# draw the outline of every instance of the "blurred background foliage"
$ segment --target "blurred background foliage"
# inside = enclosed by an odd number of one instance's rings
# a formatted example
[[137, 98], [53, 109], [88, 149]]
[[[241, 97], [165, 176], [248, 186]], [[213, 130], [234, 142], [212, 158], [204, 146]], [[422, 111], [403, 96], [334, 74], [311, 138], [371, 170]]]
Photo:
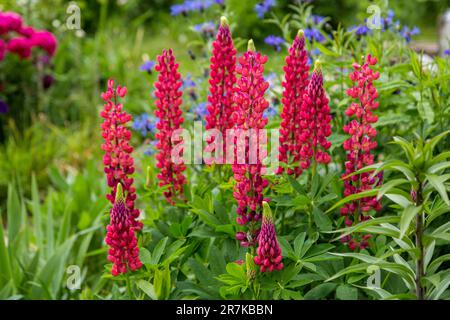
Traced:
[[[279, 1], [267, 17], [279, 19], [279, 24], [259, 19], [254, 10], [257, 0], [225, 0], [225, 6], [214, 6], [203, 12], [190, 13], [188, 17], [170, 15], [170, 7], [182, 1], [150, 0], [75, 0], [81, 12], [81, 30], [66, 30], [65, 21], [71, 15], [67, 11], [70, 2], [61, 0], [2, 0], [0, 10], [19, 12], [28, 24], [51, 31], [56, 35], [60, 45], [51, 65], [55, 82], [42, 96], [30, 90], [25, 107], [30, 113], [31, 125], [25, 126], [0, 115], [0, 120], [6, 129], [4, 141], [0, 145], [0, 211], [3, 221], [13, 221], [12, 227], [22, 231], [19, 238], [9, 233], [11, 247], [24, 256], [19, 265], [12, 263], [9, 272], [24, 275], [14, 277], [14, 283], [6, 285], [0, 295], [7, 296], [18, 287], [26, 298], [70, 298], [71, 294], [47, 277], [39, 277], [41, 270], [57, 270], [58, 277], [62, 280], [65, 264], [75, 263], [83, 268], [83, 278], [90, 283], [78, 298], [119, 298], [119, 287], [114, 284], [108, 293], [102, 292], [106, 280], [98, 276], [106, 260], [106, 250], [102, 244], [108, 209], [104, 198], [105, 186], [101, 163], [102, 159], [99, 111], [101, 107], [100, 92], [105, 89], [107, 78], [113, 78], [127, 87], [126, 109], [136, 117], [144, 112], [151, 114], [153, 109], [152, 91], [156, 76], [154, 72], [141, 72], [140, 67], [146, 60], [154, 60], [163, 49], [173, 48], [184, 79], [191, 77], [199, 84], [196, 88], [197, 102], [190, 100], [188, 89], [184, 94], [184, 111], [189, 111], [199, 101], [205, 101], [207, 93], [207, 73], [211, 41], [194, 30], [194, 25], [217, 20], [222, 14], [229, 17], [236, 46], [241, 53], [249, 37], [255, 39], [256, 47], [268, 55], [267, 74], [274, 72], [280, 77], [286, 48], [280, 53], [263, 42], [268, 33], [283, 36], [282, 17], [295, 14], [290, 7], [295, 1]], [[438, 70], [434, 76], [413, 71], [423, 68], [416, 56], [401, 45], [396, 46], [398, 38], [390, 38], [392, 46], [383, 49], [376, 36], [368, 38], [364, 45], [329, 41], [323, 47], [327, 92], [330, 96], [332, 109], [335, 113], [334, 128], [342, 127], [343, 111], [348, 102], [343, 89], [349, 83], [345, 73], [353, 61], [368, 48], [381, 57], [382, 78], [378, 87], [383, 114], [378, 124], [379, 136], [379, 159], [399, 152], [389, 142], [396, 133], [411, 138], [417, 129], [424, 137], [441, 132], [448, 127], [448, 83], [448, 64], [438, 60]], [[197, 226], [185, 221], [185, 212], [177, 208], [164, 208], [158, 201], [157, 192], [145, 184], [147, 164], [154, 168], [153, 157], [144, 157], [149, 139], [134, 133], [137, 189], [146, 196], [139, 199], [149, 220], [159, 226], [145, 231], [148, 248], [169, 246], [166, 237], [185, 241], [183, 261], [179, 262], [180, 270], [186, 274], [192, 269], [198, 278], [211, 272], [194, 261], [185, 263], [191, 253], [199, 251], [204, 263], [217, 249], [209, 246], [210, 234], [196, 231], [201, 241], [195, 242], [185, 236]], [[380, 5], [385, 16], [390, 8], [402, 25], [417, 26], [423, 31], [415, 40], [433, 42], [437, 41], [438, 19], [445, 9], [450, 7], [450, 0], [374, 1], [362, 0], [311, 1], [314, 14], [329, 17], [324, 32], [361, 24], [367, 16], [366, 8], [372, 4]], [[206, 192], [210, 186], [193, 181], [190, 187], [194, 196], [193, 211], [204, 212], [212, 202], [212, 195]], [[218, 284], [212, 275], [209, 284], [203, 286], [212, 292], [204, 292], [190, 284], [187, 277], [176, 291], [194, 292], [202, 297], [219, 298]], [[222, 234], [221, 243], [231, 253], [227, 260], [239, 258], [234, 238]], [[227, 203], [223, 219], [231, 226], [233, 218], [231, 203]], [[344, 153], [337, 149], [334, 154], [335, 163], [343, 163]], [[344, 141], [339, 133], [332, 136], [335, 147]], [[154, 265], [163, 265], [168, 256], [153, 258]], [[5, 217], [7, 212], [28, 212], [15, 218]], [[169, 213], [174, 220], [168, 226], [161, 218]], [[449, 138], [438, 146], [439, 151], [448, 150]], [[153, 188], [157, 189], [154, 179], [156, 172], [152, 169], [149, 175]], [[193, 169], [201, 178], [210, 184], [208, 173], [201, 176], [197, 167]], [[34, 250], [39, 243], [45, 248], [37, 258]], [[224, 262], [220, 260], [219, 267], [215, 275], [225, 272]], [[69, 257], [61, 256], [69, 248], [74, 248]], [[171, 245], [174, 253], [179, 249], [175, 240]], [[278, 119], [269, 124], [276, 127]], [[18, 78], [26, 76], [23, 70]], [[34, 220], [42, 214], [42, 220]]]

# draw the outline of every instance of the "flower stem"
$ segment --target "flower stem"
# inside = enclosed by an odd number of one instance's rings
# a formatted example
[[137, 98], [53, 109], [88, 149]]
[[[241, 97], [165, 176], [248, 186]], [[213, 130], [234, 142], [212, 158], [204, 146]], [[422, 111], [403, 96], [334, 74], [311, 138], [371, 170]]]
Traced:
[[[422, 278], [425, 276], [424, 271], [424, 250], [422, 238], [423, 232], [423, 213], [419, 212], [416, 217], [415, 243], [417, 248], [419, 252], [419, 255], [416, 262], [416, 280], [415, 278], [416, 286], [416, 295], [418, 300], [424, 300], [424, 289], [422, 286]], [[420, 182], [419, 186], [419, 190], [417, 191], [416, 206], [422, 205], [423, 200], [422, 193], [422, 185]]]

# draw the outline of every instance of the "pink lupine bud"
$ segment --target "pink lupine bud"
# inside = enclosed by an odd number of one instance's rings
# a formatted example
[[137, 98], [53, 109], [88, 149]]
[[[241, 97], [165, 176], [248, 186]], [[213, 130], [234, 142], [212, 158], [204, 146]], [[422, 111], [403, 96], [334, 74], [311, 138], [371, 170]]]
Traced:
[[[376, 178], [372, 177], [373, 172], [366, 172], [348, 177], [348, 175], [364, 167], [374, 163], [374, 156], [371, 151], [377, 147], [375, 139], [376, 135], [376, 131], [372, 126], [379, 118], [372, 112], [379, 107], [379, 103], [375, 100], [378, 96], [377, 91], [372, 82], [379, 78], [379, 72], [375, 72], [369, 67], [377, 64], [377, 59], [369, 54], [362, 65], [355, 63], [353, 65], [354, 71], [350, 74], [350, 78], [354, 84], [347, 92], [348, 96], [356, 100], [352, 102], [345, 112], [347, 116], [355, 118], [345, 125], [343, 129], [347, 134], [351, 135], [343, 144], [344, 148], [347, 152], [347, 161], [345, 164], [345, 172], [343, 176], [344, 184], [344, 196], [347, 196], [365, 191], [381, 185], [383, 176], [381, 172]], [[366, 197], [346, 204], [340, 211], [342, 216], [347, 216], [345, 224], [349, 226], [371, 218], [366, 214], [372, 210], [380, 210], [381, 206], [376, 197]], [[364, 235], [359, 243], [355, 237], [349, 237], [347, 242], [351, 250], [358, 248], [363, 249], [368, 246], [367, 240], [371, 235]]]
[[[308, 58], [305, 46], [305, 38], [303, 30], [300, 30], [294, 40], [292, 45], [289, 49], [289, 54], [286, 58], [286, 63], [284, 67], [284, 81], [282, 82], [283, 90], [283, 99], [282, 97], [283, 110], [281, 114], [282, 121], [280, 125], [280, 137], [279, 160], [284, 163], [294, 165], [293, 169], [289, 169], [286, 173], [298, 175], [302, 172], [301, 159], [302, 158], [301, 151], [302, 146], [299, 139], [302, 134], [302, 129], [299, 125], [301, 119], [300, 110], [308, 84], [309, 66], [307, 63]], [[282, 173], [285, 169], [280, 167], [277, 173]]]
[[273, 221], [271, 210], [268, 203], [264, 201], [263, 204], [263, 218], [261, 230], [258, 237], [258, 241], [257, 256], [254, 257], [254, 261], [256, 265], [260, 266], [260, 271], [264, 272], [268, 271], [271, 272], [275, 270], [281, 270], [283, 267], [281, 250], [279, 244], [277, 240], [276, 233]]
[[155, 84], [156, 107], [155, 116], [160, 119], [156, 126], [158, 131], [155, 136], [158, 141], [156, 147], [160, 152], [156, 155], [157, 167], [161, 170], [157, 176], [160, 186], [169, 186], [168, 190], [163, 193], [169, 203], [174, 204], [174, 198], [181, 197], [184, 191], [183, 187], [186, 181], [183, 172], [186, 168], [181, 159], [183, 150], [183, 147], [180, 148], [180, 162], [174, 163], [172, 160], [172, 151], [175, 145], [184, 143], [181, 141], [175, 142], [171, 140], [175, 131], [180, 129], [184, 120], [180, 107], [182, 103], [182, 92], [180, 88], [182, 85], [181, 76], [178, 72], [178, 65], [175, 60], [172, 50], [164, 50], [162, 54], [157, 57], [158, 64], [155, 66], [155, 70], [159, 73], [158, 80]]
[[106, 244], [110, 246], [108, 253], [108, 260], [113, 263], [112, 274], [114, 277], [129, 271], [134, 271], [142, 267], [142, 264], [139, 258], [139, 250], [135, 233], [134, 228], [129, 217], [129, 210], [126, 204], [126, 199], [122, 190], [122, 186], [119, 182], [117, 185], [115, 198], [113, 206], [110, 212], [110, 223], [107, 227], [107, 232], [105, 240]]
[[[245, 133], [252, 130], [256, 137], [260, 137], [260, 133], [264, 133], [263, 131], [268, 119], [263, 117], [263, 113], [268, 106], [268, 101], [264, 98], [264, 94], [269, 84], [263, 79], [264, 65], [268, 58], [256, 51], [252, 40], [250, 40], [248, 46], [248, 50], [239, 60], [239, 64], [236, 69], [240, 77], [237, 82], [234, 95], [235, 109], [233, 115], [233, 121], [238, 129]], [[237, 214], [237, 224], [244, 225], [250, 224], [251, 230], [256, 222], [260, 220], [262, 209], [263, 191], [268, 185], [268, 181], [262, 177], [264, 169], [262, 162], [262, 146], [263, 142], [259, 138], [251, 143], [251, 139], [245, 139], [244, 143], [236, 138], [235, 142], [234, 153], [233, 173], [236, 182], [233, 195], [238, 203]], [[256, 152], [259, 156], [251, 162], [250, 149]], [[243, 164], [237, 160], [244, 158]]]
[[[234, 86], [236, 82], [236, 77], [235, 73], [236, 65], [236, 50], [234, 46], [227, 18], [222, 17], [216, 39], [212, 44], [212, 54], [210, 68], [209, 90], [207, 111], [205, 129], [217, 129], [222, 135], [222, 142], [223, 150], [221, 163], [225, 163], [224, 158], [226, 155], [226, 130], [231, 129], [234, 125], [232, 119], [232, 115], [234, 108]], [[207, 141], [207, 152], [215, 152], [214, 137], [210, 137]]]
[[108, 82], [108, 90], [100, 95], [105, 102], [103, 109], [100, 114], [104, 120], [101, 126], [104, 142], [101, 149], [105, 151], [103, 159], [104, 169], [107, 179], [107, 184], [111, 189], [110, 193], [105, 197], [113, 204], [116, 197], [116, 189], [119, 182], [127, 193], [127, 197], [125, 202], [128, 208], [130, 220], [130, 225], [137, 230], [142, 229], [142, 223], [137, 220], [140, 214], [138, 209], [133, 205], [136, 198], [135, 189], [133, 185], [134, 180], [130, 177], [134, 172], [134, 161], [131, 154], [133, 150], [129, 143], [131, 137], [131, 133], [125, 126], [127, 122], [131, 121], [131, 116], [122, 110], [122, 104], [118, 103], [119, 92], [114, 87], [114, 82], [111, 78]]

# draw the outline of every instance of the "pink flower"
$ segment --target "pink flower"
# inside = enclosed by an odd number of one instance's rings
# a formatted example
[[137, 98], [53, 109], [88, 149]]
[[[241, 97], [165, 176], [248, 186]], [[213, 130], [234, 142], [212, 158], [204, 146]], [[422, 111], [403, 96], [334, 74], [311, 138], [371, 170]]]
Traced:
[[11, 31], [19, 31], [22, 25], [23, 21], [21, 16], [13, 12], [0, 12], [0, 35], [7, 33]]
[[[285, 80], [282, 84], [283, 88], [283, 96], [282, 100], [283, 108], [281, 115], [282, 120], [281, 124], [280, 133], [279, 161], [287, 164], [294, 165], [293, 169], [289, 168], [287, 171], [288, 174], [294, 174], [297, 176], [301, 174], [302, 170], [300, 163], [301, 158], [300, 153], [302, 146], [298, 138], [302, 129], [300, 126], [301, 117], [300, 110], [308, 84], [309, 67], [307, 63], [307, 53], [305, 49], [305, 39], [303, 31], [300, 29], [292, 45], [289, 49], [289, 54], [286, 58], [286, 63], [284, 69]], [[277, 173], [282, 173], [285, 169], [280, 167]]]
[[317, 61], [313, 72], [300, 109], [300, 121], [299, 125], [301, 128], [296, 138], [302, 146], [299, 153], [301, 160], [301, 168], [306, 169], [310, 164], [311, 160], [325, 164], [329, 163], [331, 159], [327, 151], [332, 144], [326, 139], [331, 135], [331, 121], [329, 101], [325, 94], [323, 86], [323, 77], [319, 61]]
[[55, 37], [51, 32], [45, 31], [35, 31], [31, 36], [31, 41], [33, 45], [41, 48], [45, 51], [46, 51], [49, 56], [53, 56], [56, 50], [57, 45], [57, 41]]
[[129, 217], [129, 210], [126, 203], [126, 199], [123, 193], [122, 187], [119, 182], [117, 185], [115, 200], [112, 208], [110, 212], [110, 223], [107, 227], [107, 232], [105, 240], [106, 244], [110, 246], [108, 253], [108, 260], [113, 263], [112, 271], [112, 275], [115, 276], [126, 273], [129, 271], [134, 271], [142, 267], [142, 264], [139, 258], [139, 249], [137, 245], [137, 241], [134, 228]]
[[[344, 148], [347, 152], [347, 160], [345, 164], [345, 174], [343, 175], [344, 185], [344, 196], [355, 194], [372, 189], [382, 183], [382, 172], [376, 177], [372, 177], [373, 172], [367, 172], [346, 177], [364, 167], [374, 163], [374, 156], [371, 151], [378, 146], [375, 140], [376, 134], [376, 130], [371, 126], [379, 119], [372, 112], [379, 107], [379, 103], [375, 101], [378, 96], [377, 90], [373, 85], [373, 81], [379, 79], [379, 72], [374, 72], [371, 67], [377, 63], [377, 59], [368, 54], [363, 65], [353, 64], [354, 71], [350, 74], [350, 78], [355, 85], [347, 90], [347, 95], [355, 100], [350, 105], [345, 112], [347, 116], [355, 118], [343, 127], [343, 130], [352, 136], [344, 142]], [[345, 224], [349, 226], [371, 218], [366, 215], [372, 209], [377, 211], [382, 208], [376, 197], [367, 197], [346, 204], [341, 210], [341, 215], [346, 217]], [[354, 250], [358, 247], [364, 249], [367, 245], [367, 241], [369, 235], [365, 235], [360, 242], [353, 237], [347, 237], [345, 242], [349, 244], [350, 249]]]
[[[238, 216], [237, 221], [240, 225], [245, 225], [251, 222], [250, 233], [256, 232], [254, 223], [261, 219], [263, 195], [263, 191], [268, 185], [268, 181], [262, 177], [263, 171], [262, 159], [266, 157], [266, 150], [261, 148], [261, 144], [264, 143], [263, 130], [268, 120], [263, 117], [263, 113], [268, 106], [268, 101], [264, 98], [264, 94], [269, 84], [263, 79], [264, 64], [267, 60], [267, 56], [263, 56], [255, 50], [252, 40], [249, 40], [249, 50], [238, 60], [240, 64], [236, 70], [240, 76], [235, 89], [235, 111], [233, 114], [233, 120], [238, 135], [248, 134], [248, 139], [239, 139], [235, 137], [235, 145], [234, 152], [235, 160], [233, 166], [234, 179], [237, 181], [233, 193], [238, 205], [237, 212]], [[251, 154], [257, 155], [256, 159], [252, 159]]]
[[174, 198], [183, 194], [183, 185], [187, 182], [183, 172], [186, 168], [181, 158], [176, 164], [172, 160], [172, 151], [176, 146], [179, 151], [177, 154], [178, 158], [182, 157], [183, 149], [183, 142], [179, 139], [175, 139], [176, 132], [181, 126], [184, 120], [180, 106], [182, 103], [182, 92], [180, 88], [182, 85], [181, 77], [178, 71], [178, 65], [175, 60], [172, 50], [164, 50], [162, 54], [157, 58], [158, 62], [154, 69], [159, 73], [158, 80], [155, 84], [156, 107], [155, 116], [159, 118], [157, 125], [158, 131], [155, 138], [159, 140], [156, 147], [160, 151], [156, 156], [157, 161], [157, 166], [160, 170], [158, 177], [160, 186], [169, 186], [168, 190], [163, 193], [169, 203], [174, 204]]
[[125, 87], [117, 86], [115, 89], [113, 80], [108, 80], [108, 87], [106, 92], [102, 93], [102, 99], [106, 102], [103, 109], [100, 114], [104, 121], [101, 126], [104, 142], [101, 148], [106, 152], [103, 158], [104, 170], [107, 177], [107, 184], [111, 189], [110, 193], [105, 197], [113, 204], [116, 197], [116, 190], [119, 182], [127, 192], [126, 205], [129, 213], [130, 225], [137, 230], [142, 229], [142, 223], [136, 220], [139, 216], [139, 210], [135, 207], [136, 191], [133, 185], [134, 180], [131, 176], [134, 172], [134, 160], [131, 154], [133, 150], [129, 143], [131, 136], [131, 132], [124, 126], [131, 120], [131, 116], [123, 110], [123, 105], [117, 101], [125, 96], [127, 91]]
[[12, 38], [7, 44], [7, 51], [17, 54], [21, 59], [26, 59], [30, 57], [31, 55], [32, 42], [28, 39], [24, 38]]
[[271, 272], [275, 270], [280, 270], [283, 268], [282, 257], [282, 253], [279, 244], [277, 240], [276, 233], [273, 221], [271, 210], [267, 202], [263, 202], [264, 209], [263, 214], [263, 220], [262, 224], [261, 231], [258, 237], [258, 241], [257, 256], [254, 257], [254, 261], [256, 265], [260, 266], [260, 271], [264, 272], [268, 271]]
[[[234, 108], [233, 92], [236, 79], [235, 73], [236, 61], [236, 50], [233, 43], [227, 19], [222, 17], [216, 39], [213, 43], [213, 54], [211, 58], [208, 103], [207, 110], [206, 123], [205, 127], [207, 130], [212, 129], [216, 129], [222, 133], [223, 142], [223, 150], [222, 159], [226, 154], [226, 130], [233, 127], [232, 115]], [[215, 137], [211, 137], [208, 141], [209, 147], [205, 150], [212, 153], [215, 149], [213, 142]]]

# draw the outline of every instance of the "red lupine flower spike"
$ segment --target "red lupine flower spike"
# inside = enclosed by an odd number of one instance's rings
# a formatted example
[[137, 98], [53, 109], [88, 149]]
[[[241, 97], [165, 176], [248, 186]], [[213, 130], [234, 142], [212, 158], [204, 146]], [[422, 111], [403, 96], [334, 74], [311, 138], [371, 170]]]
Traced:
[[332, 144], [326, 139], [331, 135], [331, 118], [330, 114], [329, 101], [325, 94], [323, 86], [323, 76], [320, 62], [316, 61], [314, 70], [311, 77], [308, 87], [304, 96], [302, 105], [300, 111], [300, 124], [301, 130], [296, 138], [301, 144], [300, 156], [301, 160], [301, 165], [303, 169], [307, 168], [310, 164], [310, 160], [325, 164], [329, 163], [331, 159], [327, 151]]
[[133, 185], [134, 180], [131, 176], [134, 172], [134, 161], [131, 155], [133, 148], [129, 143], [132, 135], [125, 125], [131, 120], [131, 116], [123, 110], [123, 105], [118, 102], [118, 97], [123, 98], [126, 93], [126, 88], [120, 86], [114, 87], [114, 81], [110, 79], [108, 82], [108, 87], [106, 92], [102, 93], [102, 99], [106, 102], [100, 114], [104, 121], [101, 125], [104, 142], [101, 147], [105, 152], [103, 159], [104, 169], [107, 179], [107, 183], [111, 190], [106, 196], [111, 203], [115, 201], [117, 184], [120, 183], [127, 193], [127, 197], [125, 202], [130, 213], [131, 225], [137, 230], [142, 229], [142, 223], [136, 220], [139, 216], [139, 210], [135, 207], [136, 191]]
[[[222, 163], [226, 153], [226, 130], [233, 127], [232, 115], [234, 108], [233, 92], [236, 81], [235, 69], [236, 67], [236, 50], [234, 46], [227, 18], [222, 17], [216, 39], [212, 44], [213, 50], [211, 59], [208, 102], [205, 129], [217, 129], [222, 135], [223, 144]], [[215, 149], [213, 136], [207, 140], [208, 145], [206, 149], [207, 152], [213, 152]]]
[[[282, 121], [280, 131], [279, 161], [294, 166], [286, 171], [289, 174], [294, 174], [297, 176], [301, 174], [302, 170], [300, 163], [301, 158], [300, 154], [302, 145], [297, 138], [299, 136], [302, 129], [299, 125], [301, 120], [300, 109], [303, 101], [303, 97], [306, 91], [308, 85], [309, 67], [307, 63], [308, 58], [305, 46], [305, 39], [303, 30], [300, 30], [294, 40], [292, 45], [289, 49], [289, 54], [286, 58], [286, 63], [284, 67], [284, 75], [285, 79], [282, 83], [283, 89], [283, 99], [282, 97], [283, 110], [281, 114]], [[282, 173], [285, 169], [280, 167], [277, 173]]]
[[[161, 151], [156, 155], [157, 163], [157, 167], [161, 170], [157, 176], [160, 181], [159, 185], [164, 186], [168, 185], [169, 189], [163, 193], [169, 203], [174, 204], [174, 198], [179, 197], [183, 194], [183, 186], [186, 181], [183, 172], [186, 168], [181, 157], [182, 157], [183, 147], [179, 148], [179, 162], [175, 163], [172, 158], [172, 152], [175, 145], [173, 139], [175, 139], [174, 132], [180, 128], [184, 120], [180, 106], [182, 103], [182, 92], [180, 88], [182, 85], [181, 76], [178, 72], [178, 65], [175, 60], [172, 50], [164, 50], [162, 54], [157, 57], [158, 63], [155, 67], [155, 71], [159, 72], [158, 80], [155, 84], [156, 107], [155, 116], [160, 119], [156, 127], [158, 131], [155, 136], [158, 141], [156, 148]], [[175, 141], [179, 143], [184, 143], [181, 141]]]
[[[343, 130], [352, 136], [344, 142], [344, 148], [347, 152], [347, 160], [345, 164], [345, 172], [343, 176], [344, 184], [344, 196], [347, 196], [369, 190], [382, 183], [382, 172], [377, 177], [373, 177], [373, 172], [367, 172], [347, 177], [350, 174], [364, 167], [374, 163], [374, 156], [372, 152], [377, 146], [375, 139], [376, 135], [376, 131], [372, 124], [376, 122], [378, 118], [372, 111], [379, 107], [379, 103], [375, 101], [378, 96], [377, 90], [373, 85], [373, 81], [379, 79], [379, 72], [375, 72], [370, 68], [377, 63], [377, 59], [369, 54], [362, 65], [355, 63], [353, 65], [354, 71], [349, 75], [354, 84], [352, 87], [347, 90], [347, 95], [357, 101], [352, 102], [345, 112], [347, 116], [355, 118], [343, 127]], [[376, 197], [367, 197], [346, 204], [341, 210], [341, 215], [346, 217], [345, 223], [348, 227], [370, 218], [367, 214], [371, 209], [380, 210], [381, 206]], [[368, 245], [367, 241], [370, 235], [365, 235], [359, 240], [354, 237], [348, 236], [343, 238], [341, 242], [348, 243], [350, 249], [354, 250], [358, 248], [364, 249]]]
[[[268, 106], [268, 101], [264, 98], [264, 94], [269, 85], [263, 78], [264, 65], [268, 59], [256, 51], [252, 40], [249, 41], [248, 51], [241, 56], [236, 70], [240, 77], [237, 82], [237, 86], [235, 89], [235, 111], [233, 114], [233, 121], [238, 132], [250, 134], [253, 132], [255, 138], [250, 146], [250, 139], [245, 139], [245, 142], [239, 141], [236, 137], [234, 151], [235, 161], [233, 165], [233, 171], [236, 182], [233, 194], [238, 204], [237, 212], [238, 216], [237, 221], [240, 225], [245, 225], [251, 223], [248, 241], [241, 241], [241, 244], [245, 246], [254, 245], [254, 239], [258, 232], [254, 227], [254, 223], [261, 219], [263, 195], [263, 191], [268, 185], [268, 181], [262, 177], [263, 169], [262, 161], [265, 155], [260, 145], [265, 142], [260, 138], [268, 119], [263, 117], [264, 112]], [[250, 149], [260, 156], [255, 159], [250, 160]], [[242, 238], [242, 233], [237, 235], [238, 240]], [[238, 160], [244, 158], [244, 163]]]
[[108, 260], [113, 263], [112, 272], [113, 277], [130, 271], [134, 271], [142, 267], [142, 264], [139, 258], [139, 249], [137, 245], [137, 241], [134, 229], [129, 218], [129, 210], [126, 203], [126, 199], [123, 193], [122, 186], [118, 182], [114, 204], [110, 212], [110, 223], [107, 227], [107, 232], [105, 241], [110, 247], [108, 254]]
[[254, 261], [256, 265], [260, 266], [260, 271], [263, 272], [267, 271], [271, 272], [275, 270], [280, 270], [283, 268], [282, 257], [282, 253], [279, 244], [277, 240], [276, 233], [273, 221], [271, 210], [268, 203], [264, 201], [263, 204], [264, 209], [263, 212], [263, 218], [261, 230], [258, 237], [258, 241], [257, 256], [254, 257]]

